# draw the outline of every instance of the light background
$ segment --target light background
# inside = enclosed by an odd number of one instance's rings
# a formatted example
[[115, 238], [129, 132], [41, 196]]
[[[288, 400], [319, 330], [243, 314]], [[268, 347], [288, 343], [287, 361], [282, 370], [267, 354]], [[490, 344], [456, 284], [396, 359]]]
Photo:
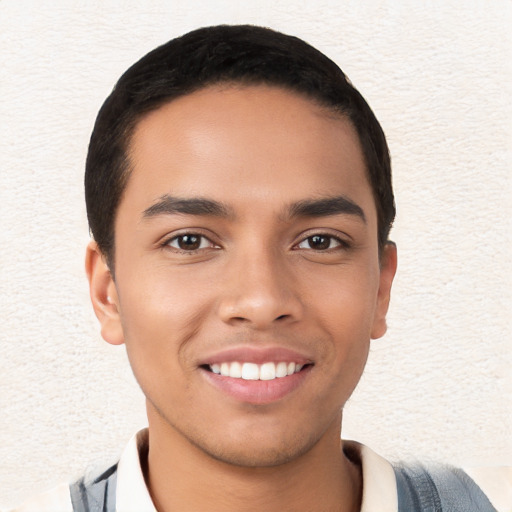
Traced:
[[303, 2], [286, 0], [101, 2], [0, 0], [0, 406], [0, 504], [7, 507], [80, 472], [91, 460], [113, 461], [133, 432], [145, 423], [143, 399], [129, 369], [123, 350], [103, 343], [90, 306], [82, 259], [88, 238], [82, 189], [82, 176], [88, 139], [98, 108], [122, 72], [150, 49], [192, 28], [219, 23], [252, 23], [266, 25], [304, 38], [338, 62], [373, 107], [387, 134], [393, 160], [398, 215], [393, 235], [399, 246], [399, 265], [386, 338], [374, 342], [367, 370], [345, 413], [344, 436], [365, 442], [388, 458], [431, 458], [459, 464], [512, 464], [511, 411], [512, 313], [512, 122], [512, 2], [508, 0], [478, 1], [332, 1]]

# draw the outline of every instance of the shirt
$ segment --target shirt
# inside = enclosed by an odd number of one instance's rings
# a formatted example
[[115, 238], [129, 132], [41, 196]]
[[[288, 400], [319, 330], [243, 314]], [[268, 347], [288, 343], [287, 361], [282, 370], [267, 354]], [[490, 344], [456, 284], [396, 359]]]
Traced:
[[[354, 441], [343, 441], [344, 447], [359, 459], [362, 468], [363, 486], [361, 512], [398, 512], [398, 502], [395, 477], [393, 467], [388, 461], [366, 446]], [[116, 512], [157, 512], [146, 485], [140, 462], [140, 453], [147, 453], [148, 433], [147, 429], [143, 429], [132, 437], [122, 454], [118, 463], [116, 491]], [[465, 472], [480, 486], [498, 512], [512, 512], [512, 468], [464, 468]], [[27, 501], [19, 508], [10, 512], [73, 512], [68, 483], [63, 483], [53, 489]]]

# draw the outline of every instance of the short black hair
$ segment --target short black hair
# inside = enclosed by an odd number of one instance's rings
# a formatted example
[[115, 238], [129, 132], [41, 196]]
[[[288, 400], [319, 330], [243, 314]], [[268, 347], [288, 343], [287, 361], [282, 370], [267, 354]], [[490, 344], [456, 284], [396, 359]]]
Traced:
[[131, 171], [128, 153], [131, 136], [137, 123], [143, 115], [174, 99], [215, 84], [266, 85], [277, 86], [296, 92], [337, 113], [345, 115], [351, 122], [358, 133], [377, 210], [379, 249], [387, 242], [395, 212], [389, 151], [382, 128], [365, 100], [335, 63], [303, 40], [263, 27], [248, 25], [219, 25], [195, 30], [172, 40], [150, 52], [129, 68], [121, 77], [99, 111], [90, 140], [85, 173], [85, 194], [90, 231], [113, 272], [115, 243], [114, 223], [117, 210]]

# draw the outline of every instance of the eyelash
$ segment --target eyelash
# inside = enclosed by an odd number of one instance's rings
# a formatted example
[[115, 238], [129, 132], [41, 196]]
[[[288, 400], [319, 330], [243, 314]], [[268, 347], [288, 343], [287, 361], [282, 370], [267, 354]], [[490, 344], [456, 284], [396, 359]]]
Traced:
[[[221, 248], [213, 242], [205, 235], [195, 232], [185, 232], [167, 239], [162, 243], [162, 247], [166, 248], [170, 248], [175, 251], [184, 254], [194, 254], [206, 249], [216, 249]], [[350, 249], [351, 244], [344, 240], [336, 236], [326, 233], [313, 233], [308, 236], [301, 239], [298, 243], [293, 246], [293, 250], [300, 250], [302, 249], [328, 253], [338, 250]], [[180, 241], [188, 237], [198, 239], [199, 243], [199, 247], [192, 249], [186, 249], [179, 247]], [[311, 244], [314, 238], [327, 239], [329, 244], [326, 248], [316, 249], [313, 247], [299, 247], [305, 243]], [[176, 242], [178, 246], [173, 246], [172, 242]], [[331, 247], [333, 241], [337, 245]], [[208, 246], [202, 246], [206, 242]]]
[[[205, 249], [218, 249], [219, 247], [206, 236], [200, 233], [194, 232], [185, 232], [167, 239], [162, 242], [162, 247], [166, 248], [170, 248], [175, 251], [184, 254], [195, 254]], [[182, 240], [188, 237], [199, 239], [199, 247], [192, 249], [184, 249], [178, 246], [178, 247], [173, 246], [172, 243], [175, 242], [179, 245], [180, 238]], [[206, 241], [207, 243], [207, 247], [201, 247]]]
[[[341, 238], [328, 233], [313, 233], [308, 236], [303, 238], [302, 238], [300, 242], [293, 247], [297, 250], [303, 249], [310, 250], [317, 252], [324, 252], [328, 253], [337, 250], [345, 250], [350, 248], [351, 244]], [[316, 249], [312, 247], [306, 248], [299, 247], [300, 245], [307, 242], [311, 243], [314, 238], [328, 239], [329, 243], [329, 247], [322, 249]], [[330, 247], [333, 242], [337, 243], [334, 247]]]

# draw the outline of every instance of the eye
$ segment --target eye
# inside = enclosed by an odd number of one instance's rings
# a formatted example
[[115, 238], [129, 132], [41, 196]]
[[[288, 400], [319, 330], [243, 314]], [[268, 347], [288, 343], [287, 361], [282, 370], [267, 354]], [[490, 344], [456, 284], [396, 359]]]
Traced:
[[333, 236], [322, 234], [317, 234], [308, 237], [298, 244], [297, 247], [300, 249], [312, 249], [318, 251], [324, 251], [347, 245], [337, 238]]
[[191, 233], [181, 234], [183, 235], [176, 236], [169, 240], [165, 245], [181, 251], [193, 252], [198, 250], [217, 247], [213, 242], [203, 235]]

